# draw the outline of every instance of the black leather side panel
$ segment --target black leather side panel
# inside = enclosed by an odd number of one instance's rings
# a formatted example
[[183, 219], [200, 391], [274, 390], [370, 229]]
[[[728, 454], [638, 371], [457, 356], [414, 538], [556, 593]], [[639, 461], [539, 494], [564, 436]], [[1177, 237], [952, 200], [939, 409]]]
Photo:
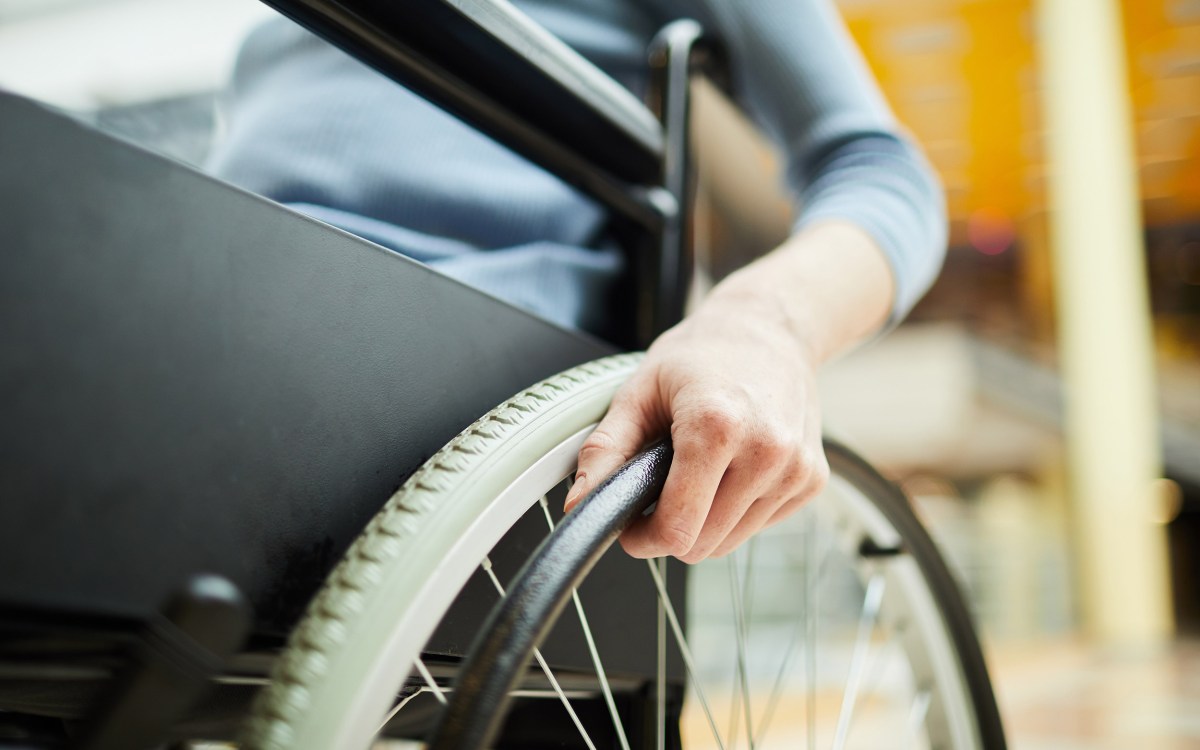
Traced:
[[22, 99], [0, 94], [0, 605], [143, 617], [189, 574], [203, 570], [227, 576], [244, 589], [255, 605], [260, 630], [285, 632], [340, 552], [405, 476], [463, 427], [498, 402], [538, 379], [612, 350], [591, 338], [568, 332], [449, 280], [412, 261], [76, 123]]

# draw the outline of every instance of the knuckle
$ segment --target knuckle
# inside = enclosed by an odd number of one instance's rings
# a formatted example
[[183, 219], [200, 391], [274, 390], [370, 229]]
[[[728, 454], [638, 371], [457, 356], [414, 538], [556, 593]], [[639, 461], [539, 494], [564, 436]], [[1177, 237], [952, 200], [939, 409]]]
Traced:
[[774, 465], [781, 464], [797, 457], [797, 449], [794, 441], [786, 431], [777, 427], [766, 427], [758, 432], [752, 446], [756, 456], [759, 460]]
[[792, 461], [788, 466], [783, 475], [779, 483], [781, 489], [783, 494], [791, 495], [799, 493], [807, 483], [808, 475], [807, 467], [801, 461]]
[[714, 545], [707, 555], [710, 558], [719, 558], [727, 556], [739, 547], [761, 527], [761, 522], [757, 521], [749, 523], [742, 523], [728, 533], [719, 543]]
[[804, 458], [802, 448], [797, 445], [792, 440], [785, 444], [769, 450], [771, 454], [772, 464], [778, 468], [776, 486], [784, 490], [796, 490], [806, 482], [809, 471], [809, 466]]
[[654, 556], [653, 550], [648, 547], [645, 543], [639, 540], [633, 539], [627, 534], [623, 534], [618, 540], [621, 546], [626, 553], [632, 557], [637, 558], [649, 558]]
[[610, 434], [600, 428], [596, 428], [584, 441], [580, 449], [580, 456], [585, 457], [611, 452], [617, 449], [617, 442]]
[[702, 539], [698, 539], [683, 553], [673, 553], [683, 562], [689, 564], [695, 564], [701, 562], [709, 557], [713, 548], [716, 543], [711, 543], [705, 544]]
[[608, 413], [617, 412], [636, 407], [642, 399], [641, 388], [641, 382], [637, 380], [632, 379], [615, 393], [609, 405]]
[[700, 408], [695, 420], [697, 426], [708, 440], [721, 445], [729, 445], [741, 437], [744, 427], [744, 419], [738, 411], [728, 405], [717, 402], [709, 402]]
[[728, 543], [723, 543], [710, 553], [708, 557], [714, 559], [719, 559], [727, 556], [737, 549], [740, 543], [736, 543], [732, 544]]
[[821, 450], [812, 450], [801, 447], [793, 450], [787, 461], [786, 466], [779, 480], [778, 486], [785, 495], [795, 495], [808, 497], [819, 493], [827, 484], [830, 471], [826, 458]]
[[668, 522], [660, 522], [651, 524], [651, 536], [657, 550], [664, 554], [682, 558], [690, 552], [696, 541], [696, 535], [690, 531], [676, 524]]

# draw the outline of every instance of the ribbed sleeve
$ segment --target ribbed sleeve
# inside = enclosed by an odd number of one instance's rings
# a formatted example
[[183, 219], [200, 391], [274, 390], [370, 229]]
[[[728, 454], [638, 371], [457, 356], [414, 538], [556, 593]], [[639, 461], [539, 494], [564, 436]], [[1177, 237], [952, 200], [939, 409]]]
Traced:
[[851, 138], [818, 155], [814, 164], [800, 173], [804, 178], [800, 192], [800, 209], [796, 229], [823, 219], [843, 219], [861, 227], [874, 238], [889, 262], [896, 284], [889, 325], [896, 325], [915, 304], [936, 278], [944, 257], [946, 224], [940, 184], [923, 157], [911, 143], [897, 137], [880, 134]]

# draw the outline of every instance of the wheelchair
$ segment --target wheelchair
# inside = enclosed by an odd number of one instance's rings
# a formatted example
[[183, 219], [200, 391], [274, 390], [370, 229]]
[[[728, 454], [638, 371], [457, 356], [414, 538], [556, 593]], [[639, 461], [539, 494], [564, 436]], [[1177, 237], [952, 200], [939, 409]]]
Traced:
[[0, 370], [4, 425], [0, 440], [0, 747], [134, 748], [233, 740], [247, 748], [355, 748], [427, 738], [431, 748], [925, 747], [1002, 749], [1004, 736], [983, 657], [957, 585], [903, 494], [848, 448], [827, 439], [831, 486], [821, 498], [729, 559], [690, 570], [673, 561], [635, 561], [608, 549], [626, 523], [650, 510], [670, 466], [670, 444], [653, 445], [613, 475], [565, 520], [558, 510], [578, 449], [639, 357], [620, 350], [641, 346], [681, 317], [690, 271], [686, 237], [692, 180], [688, 138], [689, 80], [699, 70], [720, 79], [720, 48], [689, 21], [662, 30], [649, 54], [655, 70], [654, 113], [507, 4], [493, 0], [410, 0], [400, 3], [270, 0], [285, 14], [495, 137], [608, 206], [629, 251], [634, 290], [609, 343], [553, 326], [397, 255], [13, 96], [0, 95], [0, 171], [6, 270], [0, 278], [0, 317], [7, 329]]

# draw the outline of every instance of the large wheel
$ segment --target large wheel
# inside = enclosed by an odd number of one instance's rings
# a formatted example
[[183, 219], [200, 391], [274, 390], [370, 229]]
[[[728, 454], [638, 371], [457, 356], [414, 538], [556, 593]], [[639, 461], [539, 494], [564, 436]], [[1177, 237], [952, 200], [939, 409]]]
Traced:
[[[454, 749], [491, 746], [499, 723], [488, 718], [504, 708], [507, 697], [480, 699], [470, 685], [499, 682], [543, 698], [537, 710], [570, 717], [565, 747], [658, 747], [675, 745], [677, 716], [662, 689], [633, 727], [626, 709], [618, 710], [622, 690], [646, 691], [646, 686], [610, 685], [593, 646], [594, 678], [574, 673], [557, 680], [534, 649], [546, 628], [529, 628], [499, 645], [482, 633], [475, 646], [504, 658], [467, 659], [467, 674], [443, 664], [435, 677], [419, 659], [421, 650], [458, 593], [482, 563], [491, 575], [487, 554], [508, 529], [573, 472], [578, 446], [602, 416], [614, 392], [637, 364], [637, 355], [623, 355], [584, 365], [533, 386], [483, 417], [428, 461], [385, 506], [338, 566], [292, 637], [251, 717], [241, 742], [247, 748], [368, 748], [387, 719], [420, 692], [459, 702], [447, 712], [458, 732], [465, 720], [486, 722], [489, 727], [439, 742]], [[689, 700], [701, 731], [690, 731], [686, 747], [768, 745], [781, 732], [795, 731], [796, 706], [804, 706], [802, 736], [838, 747], [874, 736], [910, 737], [916, 747], [1001, 748], [1003, 738], [982, 657], [957, 589], [902, 494], [836, 443], [828, 445], [832, 488], [788, 525], [774, 527], [733, 558], [700, 566], [693, 577], [690, 643], [670, 638], [673, 606], [668, 595], [657, 630], [639, 636], [657, 640], [660, 665], [669, 649], [683, 649], [694, 681]], [[534, 596], [548, 618], [569, 604], [573, 589], [562, 586], [562, 561], [539, 565], [537, 555], [508, 591], [548, 591], [538, 581], [559, 580], [553, 596]], [[604, 526], [570, 557], [568, 575], [579, 577], [631, 516], [628, 510], [602, 514]], [[799, 583], [791, 593], [763, 595], [780, 570], [759, 580], [760, 561], [781, 550], [793, 555]], [[876, 730], [878, 692], [890, 701], [899, 684], [900, 726]], [[763, 679], [752, 632], [791, 632], [791, 639], [765, 641], [773, 679]], [[824, 721], [831, 674], [844, 684], [835, 720]], [[862, 604], [847, 619], [851, 636], [844, 645], [833, 634], [849, 599]], [[839, 648], [847, 653], [844, 670], [826, 663]], [[729, 595], [724, 606], [708, 602], [714, 588]], [[713, 614], [732, 614], [728, 635]], [[786, 600], [800, 609], [783, 615], [777, 605]], [[716, 661], [701, 658], [719, 651], [710, 644], [727, 644]], [[542, 551], [568, 532], [564, 523]], [[602, 708], [589, 712], [577, 707], [587, 700]], [[870, 654], [889, 653], [883, 668]], [[602, 741], [593, 728], [608, 721]], [[792, 672], [801, 674], [798, 700]], [[802, 746], [792, 736], [782, 747]]]

